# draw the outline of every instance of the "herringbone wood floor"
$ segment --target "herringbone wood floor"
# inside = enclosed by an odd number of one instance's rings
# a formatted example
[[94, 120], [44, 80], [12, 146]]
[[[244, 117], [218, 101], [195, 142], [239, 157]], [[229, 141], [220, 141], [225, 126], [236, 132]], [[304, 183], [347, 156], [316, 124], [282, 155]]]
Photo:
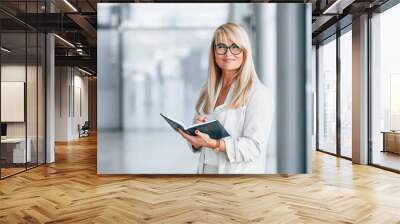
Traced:
[[40, 167], [7, 179], [0, 181], [0, 223], [173, 223], [374, 223], [400, 223], [400, 175], [368, 166], [352, 165], [350, 161], [336, 158], [316, 151], [313, 156], [313, 173], [308, 175], [299, 175], [287, 176], [283, 175], [249, 176], [128, 176], [97, 176], [96, 171], [96, 137], [89, 137], [75, 142], [56, 144], [56, 163]]

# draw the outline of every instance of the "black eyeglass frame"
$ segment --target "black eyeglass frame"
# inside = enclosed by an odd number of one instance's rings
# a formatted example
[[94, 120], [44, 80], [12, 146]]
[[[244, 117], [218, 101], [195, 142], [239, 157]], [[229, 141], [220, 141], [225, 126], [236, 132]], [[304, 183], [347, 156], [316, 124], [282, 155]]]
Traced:
[[[234, 42], [232, 45], [228, 46], [227, 45], [223, 43], [218, 43], [220, 44], [214, 44], [214, 51], [217, 53], [215, 54], [224, 55], [227, 53], [228, 49], [230, 49], [228, 50], [232, 53], [230, 54], [237, 55], [238, 55], [243, 52], [243, 49], [236, 44]], [[218, 54], [216, 47], [219, 45], [223, 45], [225, 50], [224, 49], [224, 53], [220, 54], [219, 52]], [[236, 53], [233, 53], [231, 48], [235, 46], [238, 47], [240, 50], [240, 52], [235, 54]]]

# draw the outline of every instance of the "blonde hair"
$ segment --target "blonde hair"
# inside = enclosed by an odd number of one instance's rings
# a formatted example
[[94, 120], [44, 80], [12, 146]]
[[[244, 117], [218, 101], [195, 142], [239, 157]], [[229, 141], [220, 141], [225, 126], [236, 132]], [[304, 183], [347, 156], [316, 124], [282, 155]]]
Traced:
[[237, 84], [233, 92], [233, 99], [229, 107], [232, 108], [237, 108], [245, 104], [251, 87], [252, 81], [257, 77], [254, 66], [250, 42], [247, 32], [240, 25], [233, 23], [226, 23], [217, 28], [214, 33], [211, 43], [209, 53], [209, 58], [208, 79], [203, 87], [199, 98], [196, 104], [196, 110], [199, 114], [201, 106], [203, 105], [203, 112], [207, 114], [210, 113], [211, 108], [216, 96], [219, 83], [222, 79], [222, 71], [216, 63], [214, 54], [215, 44], [225, 41], [229, 39], [243, 49], [243, 62], [238, 71], [238, 75], [235, 77]]

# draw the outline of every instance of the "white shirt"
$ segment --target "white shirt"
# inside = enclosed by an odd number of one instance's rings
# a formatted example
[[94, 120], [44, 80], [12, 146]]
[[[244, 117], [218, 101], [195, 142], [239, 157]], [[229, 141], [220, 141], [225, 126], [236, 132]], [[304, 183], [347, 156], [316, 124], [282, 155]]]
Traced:
[[[204, 164], [210, 165], [213, 166], [218, 166], [218, 153], [213, 150], [213, 149], [205, 147], [201, 147], [204, 152]], [[222, 117], [225, 111], [221, 109], [223, 106], [224, 105], [219, 105], [216, 109], [216, 111], [214, 111], [206, 116], [207, 118], [207, 120], [218, 120], [218, 117], [221, 117], [222, 114]]]
[[[229, 108], [232, 98], [235, 81], [232, 85], [225, 100], [224, 104], [216, 108], [209, 115], [202, 113], [200, 114], [207, 117], [208, 122], [212, 118], [218, 120], [228, 132], [231, 136], [223, 138], [226, 146], [226, 152], [219, 152], [215, 153], [207, 148], [203, 147], [200, 155], [197, 173], [204, 173], [204, 163], [218, 166], [217, 173], [222, 174], [260, 174], [265, 173], [266, 165], [266, 148], [270, 133], [272, 121], [273, 110], [274, 106], [272, 96], [268, 89], [257, 79], [253, 81], [252, 86], [249, 93], [247, 103], [236, 109]], [[222, 82], [220, 82], [216, 96], [220, 95], [219, 94]], [[214, 108], [217, 99], [215, 99], [212, 106]]]
[[[215, 107], [216, 102], [217, 98], [213, 103], [214, 107], [213, 105], [214, 110], [210, 113], [206, 115], [203, 114], [203, 116], [206, 116], [208, 121], [214, 120], [218, 120], [221, 122], [225, 120], [226, 109], [225, 111], [224, 107], [225, 107], [232, 96], [232, 90], [235, 86], [235, 83], [232, 83], [232, 85], [229, 90], [225, 100], [222, 104]], [[213, 149], [205, 147], [202, 147], [202, 151], [204, 151], [203, 155], [204, 157], [204, 162], [203, 160], [204, 165], [214, 166], [218, 166], [219, 161], [219, 153], [214, 151]], [[218, 96], [222, 86], [221, 83], [218, 87], [217, 92], [217, 96]]]

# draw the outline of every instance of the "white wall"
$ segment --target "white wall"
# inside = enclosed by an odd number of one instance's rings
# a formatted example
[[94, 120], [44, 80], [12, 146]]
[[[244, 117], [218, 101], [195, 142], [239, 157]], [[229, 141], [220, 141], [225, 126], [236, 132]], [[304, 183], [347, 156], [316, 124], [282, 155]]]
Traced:
[[70, 80], [69, 68], [65, 67], [56, 67], [55, 70], [55, 141], [68, 141], [68, 124], [69, 110], [68, 112], [69, 104], [69, 94], [68, 96]]
[[[2, 65], [1, 68], [1, 81], [18, 81], [25, 82], [26, 69], [25, 65], [16, 65], [18, 64], [13, 65], [9, 64], [11, 65]], [[25, 137], [25, 122], [8, 122], [7, 125], [7, 136], [10, 137]], [[1, 110], [7, 110], [7, 108], [1, 108]], [[28, 70], [30, 70], [30, 67], [28, 67]]]
[[[36, 111], [37, 104], [36, 93], [36, 80], [31, 77], [36, 75], [36, 67], [32, 66], [18, 65], [7, 64], [9, 65], [1, 65], [1, 81], [4, 82], [11, 81], [26, 82], [26, 70], [28, 74], [28, 82], [29, 86], [27, 89], [27, 106], [28, 134], [28, 138], [31, 132], [36, 134], [36, 122], [37, 118]], [[26, 122], [7, 122], [7, 137], [25, 137], [25, 126]], [[1, 110], [7, 110], [7, 108], [1, 108]]]
[[[44, 102], [45, 98], [44, 93], [45, 93], [44, 84], [44, 74], [41, 66], [31, 65], [25, 66], [25, 64], [3, 64], [1, 67], [1, 82], [24, 82], [26, 86], [26, 105], [22, 107], [20, 112], [25, 113], [26, 111], [26, 120], [22, 122], [7, 122], [7, 137], [12, 138], [19, 138], [27, 136], [29, 140], [32, 153], [32, 161], [35, 162], [38, 157], [40, 163], [45, 163], [44, 159], [45, 141], [44, 137], [45, 133], [45, 127]], [[3, 113], [17, 113], [12, 108], [6, 107], [2, 107], [1, 109]], [[2, 98], [7, 98], [7, 95], [2, 95]]]
[[56, 141], [67, 141], [79, 138], [78, 128], [78, 124], [83, 125], [84, 122], [88, 120], [88, 78], [81, 72], [75, 68], [69, 67], [56, 67], [56, 80], [55, 87], [56, 85], [55, 98], [55, 120], [56, 125], [55, 138]]
[[[73, 97], [75, 101], [74, 104], [74, 108], [72, 108], [72, 116], [71, 125], [72, 129], [71, 130], [71, 134], [73, 138], [77, 138], [79, 134], [78, 131], [78, 127], [77, 129], [78, 124], [83, 125], [85, 121], [88, 121], [88, 76], [82, 77], [79, 72], [79, 75], [75, 75], [77, 70], [75, 70], [74, 81], [74, 87], [75, 93], [74, 91], [75, 96]], [[79, 100], [80, 100], [81, 101], [79, 106]], [[79, 99], [79, 95], [80, 95], [80, 99]]]

